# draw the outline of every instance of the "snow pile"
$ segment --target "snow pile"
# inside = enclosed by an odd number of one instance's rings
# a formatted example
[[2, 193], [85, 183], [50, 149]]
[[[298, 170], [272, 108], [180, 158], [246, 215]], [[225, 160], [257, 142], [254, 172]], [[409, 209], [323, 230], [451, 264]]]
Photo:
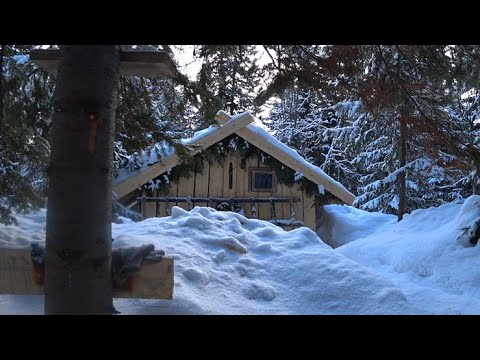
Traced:
[[[309, 228], [301, 228], [288, 232], [268, 222], [243, 217], [239, 214], [198, 207], [189, 212], [177, 207], [173, 208], [171, 217], [149, 219], [136, 223], [124, 218], [122, 224], [113, 224], [114, 246], [137, 245], [151, 242], [175, 258], [175, 277], [174, 300], [117, 299], [114, 306], [125, 314], [480, 314], [480, 245], [472, 246], [462, 235], [465, 228], [475, 222], [480, 215], [480, 196], [476, 195], [465, 200], [463, 204], [451, 203], [435, 208], [414, 211], [397, 224], [395, 216], [362, 211], [348, 206], [330, 205], [325, 207], [318, 233], [335, 246], [343, 244], [334, 250], [323, 243]], [[0, 226], [0, 246], [22, 246], [44, 238], [45, 210], [26, 216], [18, 216], [19, 226]], [[42, 313], [42, 297], [4, 296], [0, 297], [0, 313]]]
[[[387, 227], [379, 228], [376, 219], [379, 214], [371, 214], [371, 219], [366, 215], [362, 217], [366, 225], [370, 224], [371, 228], [365, 227], [365, 233], [357, 232], [359, 239], [338, 248], [338, 252], [373, 269], [393, 281], [405, 293], [412, 304], [422, 312], [429, 313], [460, 314], [480, 313], [480, 246], [472, 247], [461, 241], [456, 240], [463, 231], [462, 229], [480, 216], [480, 196], [474, 195], [465, 200], [463, 204], [451, 203], [435, 208], [414, 211], [400, 222]], [[337, 220], [346, 223], [352, 219], [352, 215], [343, 214], [339, 211], [334, 211]]]
[[[115, 305], [121, 313], [178, 314], [391, 314], [414, 313], [414, 309], [408, 304], [404, 294], [389, 281], [367, 268], [339, 254], [321, 241], [312, 230], [303, 227], [289, 232], [265, 221], [249, 219], [233, 212], [221, 212], [205, 207], [196, 207], [189, 212], [175, 206], [170, 217], [152, 218], [136, 223], [124, 218], [122, 224], [113, 224], [114, 246], [138, 245], [151, 242], [175, 258], [175, 284], [173, 301], [128, 299], [116, 300]], [[0, 299], [0, 312], [4, 306], [11, 311], [14, 297]]]
[[317, 210], [317, 222], [318, 226], [317, 231], [318, 236], [327, 244], [335, 248], [350, 242], [370, 235], [376, 232], [393, 225], [397, 222], [397, 217], [393, 215], [388, 214], [367, 212], [350, 206], [334, 205], [326, 205]]
[[0, 223], [0, 247], [19, 247], [30, 246], [31, 243], [45, 241], [46, 217], [46, 209], [42, 209], [37, 212], [22, 216], [17, 213], [16, 218], [18, 221], [18, 226], [6, 226]]

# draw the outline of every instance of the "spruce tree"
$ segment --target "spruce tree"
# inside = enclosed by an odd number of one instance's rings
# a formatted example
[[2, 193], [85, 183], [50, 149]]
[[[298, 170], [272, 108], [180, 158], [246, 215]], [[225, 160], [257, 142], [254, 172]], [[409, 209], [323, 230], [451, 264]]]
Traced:
[[37, 209], [45, 204], [45, 199], [47, 183], [46, 176], [47, 163], [50, 150], [49, 140], [53, 110], [53, 97], [54, 79], [40, 70], [29, 60], [28, 53], [32, 46], [1, 45], [0, 52], [0, 158], [0, 222], [8, 224], [15, 223], [14, 211], [22, 213]]

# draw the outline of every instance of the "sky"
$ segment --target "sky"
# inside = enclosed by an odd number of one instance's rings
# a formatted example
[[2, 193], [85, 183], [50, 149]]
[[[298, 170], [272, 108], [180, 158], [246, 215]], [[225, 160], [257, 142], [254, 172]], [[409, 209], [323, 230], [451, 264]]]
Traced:
[[[196, 80], [196, 77], [201, 68], [202, 64], [200, 60], [194, 58], [193, 53], [194, 45], [171, 45], [171, 48], [177, 61], [178, 65], [178, 70], [182, 73], [186, 75], [190, 80]], [[258, 65], [261, 66], [271, 62], [270, 58], [267, 54], [262, 45], [257, 45], [258, 54]], [[266, 104], [261, 107], [261, 112], [255, 115], [260, 118], [267, 118], [270, 111], [270, 107]], [[45, 49], [51, 45], [42, 45], [42, 48]]]
[[[193, 55], [193, 51], [194, 45], [173, 45], [172, 49], [177, 60], [179, 66], [179, 70], [186, 75], [192, 80], [195, 80], [198, 73], [201, 67], [201, 61], [194, 59]], [[256, 45], [259, 54], [258, 59], [258, 65], [262, 66], [271, 62], [270, 58], [264, 49], [262, 45]]]
[[[196, 80], [196, 77], [201, 68], [201, 60], [196, 60], [193, 56], [193, 51], [194, 45], [172, 45], [172, 50], [178, 62], [178, 68], [180, 72], [188, 76], [190, 80]], [[265, 50], [262, 45], [257, 45], [258, 55], [257, 65], [261, 66], [271, 63], [271, 59]], [[254, 115], [259, 118], [264, 119], [268, 118], [270, 112], [271, 106], [267, 103], [260, 107], [260, 111]]]

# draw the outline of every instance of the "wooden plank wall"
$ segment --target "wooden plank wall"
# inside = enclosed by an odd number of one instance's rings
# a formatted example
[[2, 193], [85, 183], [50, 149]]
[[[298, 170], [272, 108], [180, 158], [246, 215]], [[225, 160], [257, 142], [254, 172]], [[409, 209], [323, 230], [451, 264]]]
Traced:
[[[258, 167], [258, 159], [251, 158], [247, 158], [245, 162], [245, 170], [244, 168], [245, 173], [244, 194], [245, 197], [254, 196], [260, 197], [259, 193], [250, 191], [251, 183], [250, 185], [249, 170], [252, 167]], [[251, 207], [250, 203], [247, 207], [246, 205], [247, 210], [246, 214], [249, 219], [253, 216], [251, 209]], [[256, 212], [256, 218], [262, 219], [261, 218], [259, 214], [259, 204], [255, 204]], [[256, 195], [251, 195], [254, 194]]]
[[[210, 165], [210, 169], [208, 183], [208, 196], [211, 197], [216, 196], [221, 197], [224, 193], [224, 166], [220, 165], [214, 160]], [[228, 166], [225, 170], [228, 177]], [[227, 165], [229, 160], [227, 157], [225, 162]], [[182, 196], [186, 195], [186, 193], [182, 191]], [[228, 187], [228, 181], [227, 184]]]
[[[295, 184], [291, 187], [286, 185], [282, 185], [282, 196], [287, 197], [297, 197], [302, 201], [297, 203], [292, 203], [292, 207], [289, 203], [283, 203], [283, 209], [284, 219], [291, 219], [292, 217], [291, 213], [293, 208], [294, 215], [296, 220], [303, 221], [304, 219], [303, 195], [303, 193], [298, 184]], [[289, 227], [284, 227], [285, 230], [291, 230], [297, 227], [287, 226]]]
[[[266, 220], [270, 220], [271, 218], [271, 208], [269, 203], [259, 203], [261, 204], [257, 204], [257, 211], [258, 219]], [[251, 191], [249, 196], [268, 197], [274, 196], [278, 194], [278, 187], [277, 189], [277, 193], [267, 192], [252, 192]], [[262, 162], [261, 158], [258, 158], [254, 167], [262, 167], [267, 169], [269, 167], [264, 163]], [[248, 167], [247, 170], [248, 172]]]
[[[277, 182], [277, 189], [276, 193], [266, 192], [250, 192], [249, 169], [268, 166], [257, 158], [248, 158], [243, 165], [240, 154], [226, 157], [223, 166], [214, 161], [210, 164], [205, 161], [202, 173], [198, 170], [189, 178], [181, 177], [179, 183], [171, 181], [168, 196], [174, 196], [185, 197], [189, 196], [198, 197], [269, 197], [273, 196], [284, 197], [298, 197], [302, 203], [294, 203], [293, 208], [296, 220], [304, 221], [306, 225], [315, 231], [315, 208], [311, 207], [313, 203], [313, 198], [306, 196], [305, 192], [300, 190], [299, 184], [289, 187]], [[291, 219], [291, 209], [289, 203], [277, 204], [275, 206], [277, 219]], [[158, 216], [161, 217], [170, 215], [172, 206], [178, 206], [187, 210], [189, 204], [169, 202], [169, 213], [167, 213], [167, 203], [158, 203]], [[271, 220], [271, 208], [269, 203], [256, 204], [257, 214], [258, 219]], [[229, 165], [231, 161], [233, 168], [233, 187], [229, 190]], [[242, 204], [246, 217], [251, 219], [252, 213], [250, 204]], [[147, 212], [147, 216], [155, 213], [155, 205], [150, 209], [144, 205], [142, 210]], [[193, 206], [206, 206], [206, 203], [198, 203]], [[293, 227], [285, 227], [286, 231]]]
[[[195, 175], [195, 189], [194, 196], [199, 197], [209, 197], [209, 181], [210, 165], [208, 161], [204, 161], [203, 167], [203, 171], [196, 170]], [[207, 206], [203, 203], [193, 204], [196, 206]]]
[[307, 195], [306, 192], [302, 192], [303, 200], [303, 217], [304, 225], [308, 227], [314, 231], [316, 231], [316, 217], [314, 203], [314, 197], [310, 196]]

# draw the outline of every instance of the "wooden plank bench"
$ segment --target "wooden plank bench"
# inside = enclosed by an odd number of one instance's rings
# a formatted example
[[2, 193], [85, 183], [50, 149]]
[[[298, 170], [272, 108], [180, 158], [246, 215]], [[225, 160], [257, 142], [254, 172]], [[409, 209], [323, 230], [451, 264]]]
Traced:
[[[43, 279], [39, 279], [38, 273], [35, 271], [31, 258], [31, 252], [30, 248], [0, 248], [0, 294], [8, 294], [39, 295], [44, 294]], [[140, 270], [132, 275], [132, 279], [128, 283], [130, 288], [113, 288], [113, 298], [173, 299], [174, 269], [173, 257], [164, 257], [159, 262], [142, 266]]]

